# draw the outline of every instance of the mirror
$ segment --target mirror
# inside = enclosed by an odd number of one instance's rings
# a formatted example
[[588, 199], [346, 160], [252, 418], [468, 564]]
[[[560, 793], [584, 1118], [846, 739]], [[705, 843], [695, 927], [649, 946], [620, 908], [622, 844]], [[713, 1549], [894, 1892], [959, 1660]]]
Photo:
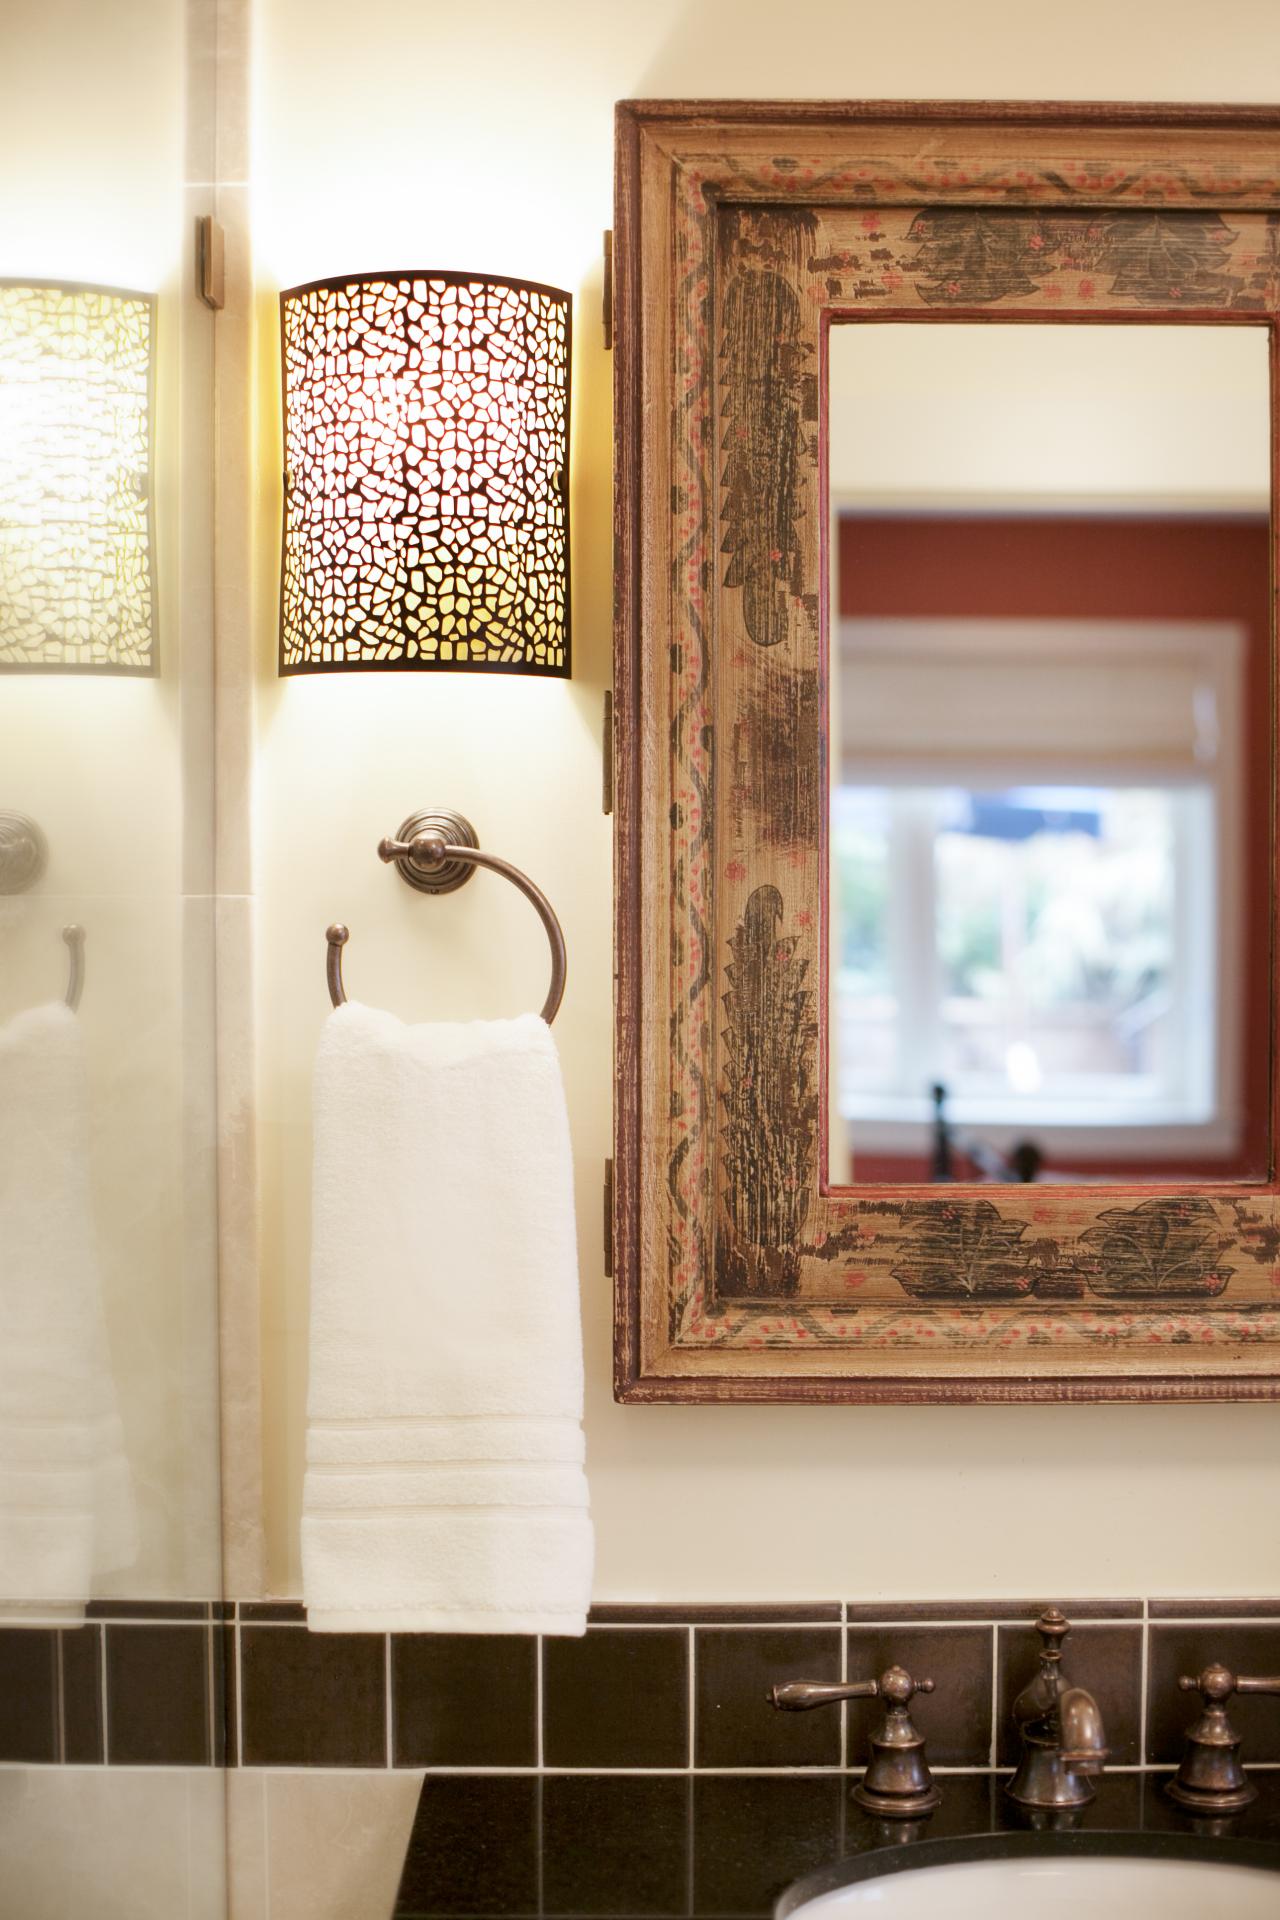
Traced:
[[982, 1401], [1280, 1397], [1280, 1185], [1273, 1162], [1276, 1103], [1274, 517], [1280, 291], [1275, 109], [705, 101], [621, 104], [614, 250], [617, 507], [614, 713], [616, 1124], [608, 1213], [616, 1293], [615, 1390], [631, 1400]]
[[1269, 1161], [1271, 723], [1268, 331], [1262, 326], [953, 322], [932, 313], [916, 323], [833, 323], [828, 334], [829, 630], [829, 1178], [833, 1186], [931, 1182], [1116, 1182], [1266, 1178]]

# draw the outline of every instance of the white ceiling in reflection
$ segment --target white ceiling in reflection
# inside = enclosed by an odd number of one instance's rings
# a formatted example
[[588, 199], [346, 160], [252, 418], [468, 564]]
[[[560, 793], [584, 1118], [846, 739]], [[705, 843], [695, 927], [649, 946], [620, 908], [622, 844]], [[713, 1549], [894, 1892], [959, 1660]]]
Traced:
[[829, 457], [832, 506], [930, 509], [1028, 506], [1218, 511], [1265, 511], [1269, 498], [1267, 331], [1263, 327], [1224, 325], [954, 323], [932, 320], [913, 324], [858, 322], [831, 326], [829, 368]]

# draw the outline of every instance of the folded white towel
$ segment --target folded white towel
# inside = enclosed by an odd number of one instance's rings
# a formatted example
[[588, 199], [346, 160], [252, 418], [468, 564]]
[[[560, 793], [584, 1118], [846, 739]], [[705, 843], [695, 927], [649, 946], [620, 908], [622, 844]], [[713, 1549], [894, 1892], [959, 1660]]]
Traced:
[[313, 1221], [307, 1459], [302, 1526], [303, 1585], [310, 1627], [321, 1630], [583, 1633], [594, 1553], [581, 1439], [582, 1355], [569, 1132], [557, 1055], [548, 1026], [535, 1015], [497, 1022], [408, 1026], [391, 1015], [349, 1003], [331, 1013], [322, 1038], [315, 1075]]
[[76, 1014], [60, 1003], [19, 1013], [0, 1032], [0, 1463], [0, 1613], [18, 1616], [32, 1605], [81, 1606], [92, 1595], [94, 1574], [127, 1568], [137, 1556], [136, 1514], [107, 1342], [90, 1193], [88, 1088], [81, 1030]]

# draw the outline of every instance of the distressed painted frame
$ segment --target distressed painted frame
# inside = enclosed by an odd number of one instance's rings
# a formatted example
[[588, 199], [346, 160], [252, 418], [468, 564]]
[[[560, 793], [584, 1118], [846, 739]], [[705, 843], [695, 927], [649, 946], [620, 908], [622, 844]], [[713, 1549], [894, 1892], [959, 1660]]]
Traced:
[[1271, 328], [1273, 489], [1280, 302], [1280, 108], [629, 102], [618, 107], [614, 279], [616, 328], [616, 903], [615, 1392], [621, 1400], [947, 1401], [1245, 1399], [1280, 1397], [1280, 1194], [1273, 1168], [1266, 1182], [1209, 1186], [829, 1188], [825, 1178], [825, 350], [830, 319], [1184, 320]]

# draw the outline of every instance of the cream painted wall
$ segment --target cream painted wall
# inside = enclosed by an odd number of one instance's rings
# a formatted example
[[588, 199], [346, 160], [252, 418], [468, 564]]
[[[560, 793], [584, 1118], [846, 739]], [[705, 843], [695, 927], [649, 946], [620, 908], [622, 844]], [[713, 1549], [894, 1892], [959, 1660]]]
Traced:
[[[656, 1], [646, 9], [598, 0], [482, 0], [463, 10], [398, 0], [259, 0], [254, 164], [265, 418], [260, 529], [260, 726], [257, 799], [267, 1505], [273, 1591], [295, 1592], [304, 1407], [310, 1062], [325, 1012], [323, 927], [336, 916], [351, 923], [350, 989], [411, 1017], [499, 1013], [538, 1003], [545, 959], [525, 905], [485, 876], [447, 901], [414, 898], [376, 862], [373, 845], [411, 809], [438, 800], [470, 813], [485, 844], [528, 866], [563, 915], [572, 968], [558, 1027], [576, 1148], [588, 1386], [588, 1453], [598, 1537], [599, 1598], [1275, 1591], [1280, 1577], [1280, 1408], [966, 1409], [617, 1408], [610, 1397], [609, 1290], [600, 1262], [600, 1177], [610, 1142], [610, 828], [598, 811], [600, 696], [610, 676], [610, 369], [599, 335], [599, 232], [611, 221], [611, 104], [624, 95], [1090, 97], [1241, 100], [1280, 95], [1280, 17], [1270, 0], [1225, 0], [1216, 8], [1082, 0], [1069, 19], [1048, 5], [909, 0], [878, 10], [834, 0], [781, 11], [761, 0]], [[314, 275], [405, 265], [467, 266], [560, 282], [578, 293], [574, 465], [575, 677], [569, 686], [402, 677], [275, 681], [272, 666], [278, 446], [272, 403], [275, 290]]]

